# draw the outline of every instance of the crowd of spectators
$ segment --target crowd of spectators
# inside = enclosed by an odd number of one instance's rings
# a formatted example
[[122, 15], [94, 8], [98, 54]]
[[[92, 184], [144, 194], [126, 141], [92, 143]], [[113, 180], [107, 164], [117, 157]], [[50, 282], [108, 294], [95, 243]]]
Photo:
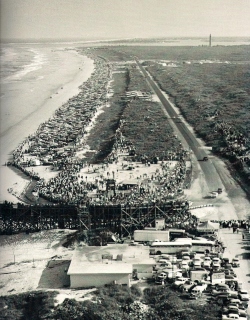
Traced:
[[[13, 153], [13, 165], [38, 182], [33, 190], [38, 196], [55, 203], [77, 204], [82, 203], [109, 205], [125, 204], [124, 205], [163, 203], [182, 194], [182, 186], [185, 179], [186, 168], [185, 163], [187, 152], [180, 147], [165, 153], [161, 160], [157, 156], [149, 158], [146, 154], [141, 155], [137, 154], [133, 147], [122, 135], [122, 119], [116, 134], [116, 141], [110, 154], [106, 159], [100, 171], [106, 169], [107, 177], [100, 173], [94, 181], [90, 181], [80, 172], [84, 168], [92, 166], [82, 158], [77, 156], [77, 152], [82, 150], [85, 146], [86, 128], [91, 125], [91, 121], [101, 106], [107, 103], [107, 86], [112, 74], [112, 66], [101, 59], [95, 57], [95, 70], [87, 82], [82, 85], [80, 93], [58, 109], [53, 117], [46, 122], [41, 124], [35, 133], [31, 135], [20, 144]], [[106, 185], [112, 174], [108, 168], [109, 164], [118, 163], [118, 154], [126, 155], [123, 160], [130, 161], [132, 166], [136, 161], [148, 166], [159, 163], [159, 169], [151, 175], [137, 177], [139, 183], [132, 186], [129, 191], [123, 190], [123, 186], [117, 186], [116, 192], [106, 192]], [[40, 165], [49, 165], [59, 173], [48, 181], [29, 168], [37, 160]], [[171, 171], [165, 161], [176, 161], [175, 168]]]

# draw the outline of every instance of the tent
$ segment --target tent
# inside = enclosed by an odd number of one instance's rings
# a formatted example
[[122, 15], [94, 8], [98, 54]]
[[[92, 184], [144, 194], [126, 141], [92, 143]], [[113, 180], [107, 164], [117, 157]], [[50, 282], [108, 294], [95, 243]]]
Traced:
[[203, 221], [205, 222], [201, 222], [197, 227], [197, 231], [205, 233], [218, 232], [220, 228], [220, 224], [219, 223], [215, 223], [210, 221]]

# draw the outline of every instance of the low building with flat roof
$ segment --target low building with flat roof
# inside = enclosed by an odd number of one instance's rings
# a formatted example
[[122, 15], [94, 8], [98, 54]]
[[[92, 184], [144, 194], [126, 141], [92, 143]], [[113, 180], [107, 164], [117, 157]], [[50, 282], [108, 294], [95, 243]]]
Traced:
[[141, 245], [115, 244], [109, 244], [106, 246], [99, 247], [95, 246], [90, 246], [80, 247], [76, 249], [73, 256], [67, 273], [70, 277], [70, 288], [91, 287], [96, 287], [113, 283], [130, 286], [130, 281], [134, 272], [138, 278], [146, 277], [148, 278], [152, 277], [152, 271], [155, 264], [155, 260], [149, 257], [149, 248]]

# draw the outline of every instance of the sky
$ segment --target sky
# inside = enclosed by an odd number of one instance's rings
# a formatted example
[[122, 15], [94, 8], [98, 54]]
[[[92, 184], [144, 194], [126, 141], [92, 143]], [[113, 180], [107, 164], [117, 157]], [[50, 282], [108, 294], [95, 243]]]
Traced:
[[215, 37], [232, 37], [237, 36], [250, 37], [250, 0], [0, 0], [0, 36], [2, 40], [9, 39], [103, 39], [135, 38], [166, 37], [207, 37], [210, 33]]

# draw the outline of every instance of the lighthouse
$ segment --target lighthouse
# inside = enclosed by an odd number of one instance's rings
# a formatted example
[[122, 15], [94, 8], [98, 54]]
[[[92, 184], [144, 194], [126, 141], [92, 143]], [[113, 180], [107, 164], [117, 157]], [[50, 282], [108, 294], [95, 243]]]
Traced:
[[209, 36], [209, 47], [213, 46], [212, 45], [212, 43], [211, 40], [212, 42], [211, 37], [211, 33]]

